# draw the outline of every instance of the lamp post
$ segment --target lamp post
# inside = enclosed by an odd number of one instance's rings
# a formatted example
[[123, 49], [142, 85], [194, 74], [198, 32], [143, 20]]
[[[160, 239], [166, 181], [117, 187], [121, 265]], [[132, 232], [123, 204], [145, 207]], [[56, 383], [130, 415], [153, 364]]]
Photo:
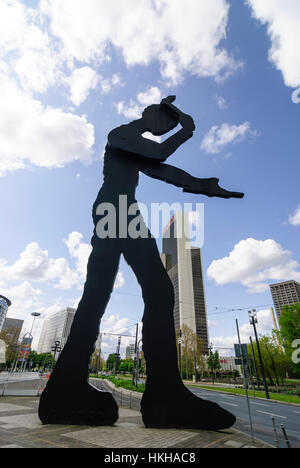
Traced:
[[266, 379], [265, 374], [261, 352], [259, 341], [256, 324], [258, 323], [257, 314], [256, 310], [254, 308], [253, 310], [248, 312], [249, 316], [250, 324], [253, 325], [256, 340], [258, 353], [259, 358], [261, 367], [262, 375], [264, 386], [265, 391], [266, 399], [270, 399], [270, 397], [267, 383]]
[[61, 351], [60, 341], [55, 341], [55, 346], [52, 347], [51, 350], [54, 354], [54, 362], [55, 360], [57, 351], [59, 354]]

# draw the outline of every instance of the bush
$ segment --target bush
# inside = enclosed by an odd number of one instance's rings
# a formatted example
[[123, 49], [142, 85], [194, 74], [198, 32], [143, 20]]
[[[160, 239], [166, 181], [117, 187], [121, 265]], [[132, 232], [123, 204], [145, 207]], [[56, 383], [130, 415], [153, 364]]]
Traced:
[[102, 379], [111, 381], [118, 389], [119, 387], [132, 391], [141, 392], [139, 393], [144, 393], [145, 389], [145, 384], [138, 384], [137, 387], [133, 385], [131, 381], [129, 380], [125, 380], [117, 378], [115, 378], [112, 376], [98, 376], [92, 375], [92, 377], [96, 377]]

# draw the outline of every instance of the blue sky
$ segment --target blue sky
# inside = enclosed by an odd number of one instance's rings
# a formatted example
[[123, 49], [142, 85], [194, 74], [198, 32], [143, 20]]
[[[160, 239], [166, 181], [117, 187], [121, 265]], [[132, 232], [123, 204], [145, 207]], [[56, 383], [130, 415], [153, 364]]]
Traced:
[[[300, 8], [298, 0], [255, 0], [243, 1], [213, 0], [209, 2], [170, 0], [125, 0], [121, 2], [101, 0], [68, 0], [14, 1], [0, 0], [0, 81], [2, 92], [0, 108], [0, 187], [2, 226], [0, 234], [0, 291], [14, 301], [8, 316], [24, 319], [28, 331], [31, 324], [30, 312], [40, 311], [43, 317], [64, 307], [74, 305], [81, 295], [92, 230], [91, 207], [102, 182], [103, 154], [107, 134], [112, 128], [139, 117], [144, 107], [170, 94], [177, 95], [176, 104], [193, 116], [196, 126], [195, 136], [176, 152], [169, 162], [199, 177], [219, 177], [223, 188], [245, 192], [245, 200], [225, 200], [182, 193], [179, 189], [141, 175], [137, 199], [149, 206], [151, 202], [205, 203], [205, 241], [202, 251], [207, 307], [210, 323], [210, 338], [216, 346], [230, 348], [235, 340], [235, 318], [239, 318], [245, 341], [251, 335], [246, 309], [256, 307], [259, 311], [260, 333], [269, 333], [272, 323], [268, 308], [272, 302], [268, 285], [277, 281], [293, 279], [300, 281], [299, 229], [300, 217], [298, 136], [300, 91], [299, 32]], [[134, 334], [134, 324], [141, 320], [143, 309], [139, 288], [133, 274], [122, 260], [114, 293], [103, 321], [103, 331]], [[115, 339], [106, 337], [103, 351], [114, 350]], [[35, 340], [37, 344], [42, 323], [36, 321]]]

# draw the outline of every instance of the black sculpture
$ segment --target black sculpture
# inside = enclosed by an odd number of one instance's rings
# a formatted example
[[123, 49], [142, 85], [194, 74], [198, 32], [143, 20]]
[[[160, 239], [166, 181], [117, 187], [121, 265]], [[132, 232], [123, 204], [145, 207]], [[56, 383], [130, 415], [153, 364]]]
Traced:
[[[104, 182], [93, 207], [94, 233], [91, 241], [93, 249], [88, 262], [87, 275], [84, 292], [76, 313], [69, 337], [40, 400], [39, 417], [45, 424], [113, 425], [118, 418], [118, 406], [110, 393], [97, 390], [88, 383], [89, 362], [99, 330], [99, 322], [104, 313], [112, 292], [122, 253], [133, 270], [141, 287], [145, 307], [143, 319], [143, 348], [147, 365], [147, 375], [146, 390], [141, 401], [141, 413], [146, 427], [177, 428], [191, 428], [217, 430], [231, 427], [235, 422], [235, 417], [214, 403], [198, 398], [185, 387], [179, 374], [173, 316], [174, 300], [173, 286], [164, 267], [155, 241], [141, 219], [141, 231], [149, 233], [148, 237], [131, 238], [118, 235], [114, 238], [98, 238], [96, 224], [105, 216], [97, 211], [99, 204], [110, 202], [119, 212], [119, 195], [127, 195], [129, 205], [136, 203], [135, 194], [140, 172], [182, 188], [186, 192], [226, 198], [242, 198], [243, 194], [224, 190], [218, 186], [218, 179], [198, 179], [179, 169], [162, 163], [180, 146], [192, 136], [195, 126], [192, 118], [173, 106], [175, 96], [170, 96], [157, 105], [145, 108], [141, 119], [117, 128], [110, 132], [104, 160]], [[164, 135], [179, 124], [183, 127], [161, 144], [143, 138], [142, 133], [149, 131], [156, 135]], [[115, 232], [119, 233], [119, 218]], [[127, 224], [131, 220], [126, 212]]]

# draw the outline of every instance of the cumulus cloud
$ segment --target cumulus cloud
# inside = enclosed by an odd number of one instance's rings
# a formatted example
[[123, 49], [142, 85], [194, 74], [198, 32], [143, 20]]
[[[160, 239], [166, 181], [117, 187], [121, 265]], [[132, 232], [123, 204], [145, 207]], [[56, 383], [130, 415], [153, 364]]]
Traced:
[[236, 71], [241, 65], [220, 44], [226, 37], [226, 29], [228, 21], [229, 3], [225, 0], [212, 0], [208, 2], [191, 1], [185, 4], [180, 0], [129, 0], [125, 2], [98, 0], [87, 0], [83, 3], [79, 0], [40, 0], [41, 13], [49, 19], [52, 34], [61, 41], [66, 54], [83, 63], [100, 62], [106, 60], [110, 45], [117, 48], [128, 66], [139, 65], [148, 65], [154, 61], [159, 61], [162, 75], [169, 83], [175, 84], [181, 81], [185, 72], [200, 76], [209, 76], [221, 79]]
[[91, 161], [93, 144], [95, 140], [93, 125], [87, 122], [86, 117], [64, 112], [60, 109], [51, 107], [46, 107], [20, 89], [15, 81], [2, 73], [0, 68], [0, 86], [1, 90], [0, 111], [0, 176], [31, 164], [41, 167], [61, 167], [73, 161], [78, 160], [86, 163]]
[[249, 293], [258, 293], [268, 291], [268, 285], [267, 281], [282, 281], [292, 279], [300, 281], [299, 263], [291, 258], [291, 252], [283, 249], [281, 245], [271, 239], [261, 241], [250, 238], [241, 241], [237, 244], [227, 257], [213, 261], [206, 272], [209, 278], [215, 280], [218, 285], [223, 285], [231, 283], [240, 283], [247, 287]]
[[300, 224], [300, 204], [296, 210], [295, 210], [294, 214], [289, 217], [289, 223], [294, 226], [299, 226]]
[[227, 123], [223, 123], [220, 127], [216, 126], [212, 127], [204, 138], [201, 145], [201, 149], [205, 150], [208, 154], [217, 154], [221, 152], [224, 148], [230, 144], [236, 144], [244, 140], [248, 136], [256, 136], [257, 132], [252, 130], [249, 122], [246, 122], [240, 125], [231, 125]]
[[50, 282], [48, 283], [54, 282], [55, 287], [63, 289], [69, 289], [78, 284], [79, 280], [77, 271], [72, 271], [67, 260], [64, 258], [51, 259], [47, 250], [42, 250], [38, 243], [32, 242], [26, 246], [25, 250], [20, 255], [19, 259], [14, 263], [9, 266], [5, 260], [0, 260], [0, 277], [7, 281], [13, 281], [20, 280], [42, 282], [40, 283]]
[[118, 102], [116, 105], [117, 111], [119, 115], [124, 115], [128, 119], [138, 119], [142, 117], [142, 113], [145, 108], [150, 105], [154, 104], [158, 104], [162, 101], [162, 96], [161, 92], [159, 88], [155, 86], [150, 87], [144, 91], [138, 93], [136, 100], [131, 100], [129, 104], [127, 104], [123, 101]]
[[87, 66], [85, 67], [75, 69], [70, 77], [66, 78], [65, 83], [69, 84], [71, 93], [70, 99], [75, 106], [80, 106], [87, 98], [91, 90], [96, 88], [99, 78], [95, 70]]
[[[300, 31], [299, 27], [300, 19], [300, 4], [298, 0], [274, 0], [266, 2], [259, 0], [247, 0], [252, 11], [252, 15], [262, 23], [267, 26], [267, 33], [271, 40], [271, 47], [269, 51], [269, 59], [276, 67], [282, 73], [285, 84], [289, 87], [295, 88], [300, 86], [300, 59], [298, 45], [300, 42]], [[293, 95], [298, 102], [299, 89], [297, 94]]]

